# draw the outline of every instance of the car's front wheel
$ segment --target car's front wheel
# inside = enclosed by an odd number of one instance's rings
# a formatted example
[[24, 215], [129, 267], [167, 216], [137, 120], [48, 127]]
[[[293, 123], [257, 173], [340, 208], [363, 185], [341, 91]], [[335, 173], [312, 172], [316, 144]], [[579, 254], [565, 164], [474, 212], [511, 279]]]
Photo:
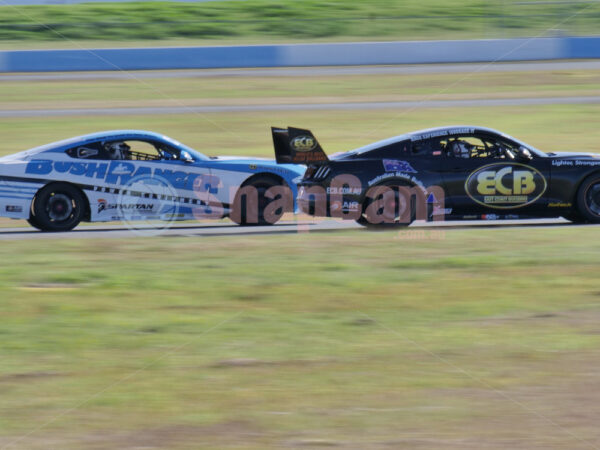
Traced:
[[581, 185], [578, 191], [577, 198], [577, 204], [580, 215], [587, 221], [594, 223], [600, 223], [600, 174], [596, 174], [586, 179]]
[[83, 194], [75, 187], [71, 185], [63, 183], [53, 183], [42, 188], [36, 195], [33, 202], [31, 217], [28, 221], [33, 226], [43, 231], [68, 231], [76, 227], [81, 221], [84, 215], [85, 209], [85, 200]]

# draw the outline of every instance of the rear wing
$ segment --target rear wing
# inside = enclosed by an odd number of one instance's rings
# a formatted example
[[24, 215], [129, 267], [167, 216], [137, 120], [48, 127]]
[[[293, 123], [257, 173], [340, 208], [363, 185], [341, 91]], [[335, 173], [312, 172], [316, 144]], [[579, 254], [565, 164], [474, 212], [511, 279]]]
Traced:
[[283, 164], [288, 163], [310, 165], [321, 165], [326, 164], [329, 160], [327, 156], [314, 136], [311, 131], [307, 130], [289, 127], [287, 129], [272, 127], [272, 133], [276, 158], [277, 163]]

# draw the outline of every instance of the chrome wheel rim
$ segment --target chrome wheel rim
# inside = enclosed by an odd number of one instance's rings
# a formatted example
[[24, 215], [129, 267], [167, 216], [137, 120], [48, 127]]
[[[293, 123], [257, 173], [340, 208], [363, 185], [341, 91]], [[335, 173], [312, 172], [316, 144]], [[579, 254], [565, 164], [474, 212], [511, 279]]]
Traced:
[[73, 202], [71, 198], [64, 194], [58, 193], [54, 193], [48, 200], [47, 206], [46, 210], [51, 221], [59, 222], [67, 220], [72, 214], [74, 209]]

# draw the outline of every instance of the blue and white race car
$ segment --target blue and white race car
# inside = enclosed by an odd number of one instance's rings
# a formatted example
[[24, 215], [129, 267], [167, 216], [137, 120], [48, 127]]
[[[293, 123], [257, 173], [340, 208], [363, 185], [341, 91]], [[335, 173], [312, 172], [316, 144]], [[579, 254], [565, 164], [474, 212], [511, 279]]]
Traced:
[[82, 221], [96, 222], [122, 220], [127, 222], [161, 220], [165, 221], [228, 217], [240, 224], [273, 224], [287, 211], [295, 211], [296, 186], [294, 179], [303, 176], [304, 166], [292, 164], [277, 165], [274, 161], [256, 158], [226, 157], [208, 157], [166, 136], [146, 131], [121, 130], [96, 133], [49, 144], [0, 158], [0, 216], [28, 220], [33, 227], [46, 231], [64, 231], [72, 229]]

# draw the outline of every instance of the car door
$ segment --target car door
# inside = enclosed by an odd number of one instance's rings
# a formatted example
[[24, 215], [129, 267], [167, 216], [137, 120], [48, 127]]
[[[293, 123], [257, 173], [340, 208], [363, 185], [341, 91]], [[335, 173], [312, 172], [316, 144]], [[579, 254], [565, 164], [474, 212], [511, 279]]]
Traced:
[[519, 145], [507, 139], [495, 135], [475, 134], [473, 135], [452, 136], [440, 139], [440, 148], [444, 155], [442, 174], [448, 195], [447, 202], [452, 205], [455, 214], [470, 216], [505, 216], [532, 215], [545, 209], [547, 201], [545, 195], [549, 181], [549, 165], [545, 159], [533, 155], [531, 160], [520, 157]]
[[153, 218], [164, 220], [178, 220], [204, 217], [207, 212], [208, 199], [206, 193], [206, 186], [211, 176], [209, 166], [202, 161], [194, 159], [189, 154], [163, 142], [136, 138], [104, 142], [103, 147], [110, 149], [115, 146], [125, 144], [121, 153], [108, 155], [111, 159], [105, 181], [110, 189], [103, 197], [113, 194], [109, 209], [117, 209], [120, 215], [131, 220], [147, 220]]
[[154, 178], [161, 181], [177, 194], [177, 219], [209, 219], [222, 217], [227, 208], [215, 198], [215, 193], [219, 182], [212, 173], [211, 165], [209, 160], [195, 158], [185, 150], [174, 147], [164, 142], [151, 140], [150, 144], [156, 148], [160, 158], [150, 160], [150, 166], [154, 165], [152, 173]]
[[[417, 184], [425, 189], [425, 195], [421, 199], [426, 205], [420, 205], [427, 218], [434, 220], [441, 220], [447, 215], [452, 213], [452, 208], [446, 200], [446, 187], [441, 172], [444, 159], [439, 147], [439, 140], [433, 139], [411, 140], [409, 161], [410, 161], [415, 170], [414, 178]], [[418, 210], [417, 211], [417, 217], [419, 217]]]
[[415, 139], [395, 142], [370, 151], [364, 156], [368, 156], [361, 164], [360, 176], [363, 184], [367, 186], [366, 193], [369, 188], [380, 184], [399, 183], [410, 186], [414, 188], [415, 214], [418, 219], [430, 218], [434, 216], [438, 218], [449, 212], [444, 203], [445, 196], [443, 183], [440, 171], [442, 160], [441, 152], [435, 150], [432, 139]]

